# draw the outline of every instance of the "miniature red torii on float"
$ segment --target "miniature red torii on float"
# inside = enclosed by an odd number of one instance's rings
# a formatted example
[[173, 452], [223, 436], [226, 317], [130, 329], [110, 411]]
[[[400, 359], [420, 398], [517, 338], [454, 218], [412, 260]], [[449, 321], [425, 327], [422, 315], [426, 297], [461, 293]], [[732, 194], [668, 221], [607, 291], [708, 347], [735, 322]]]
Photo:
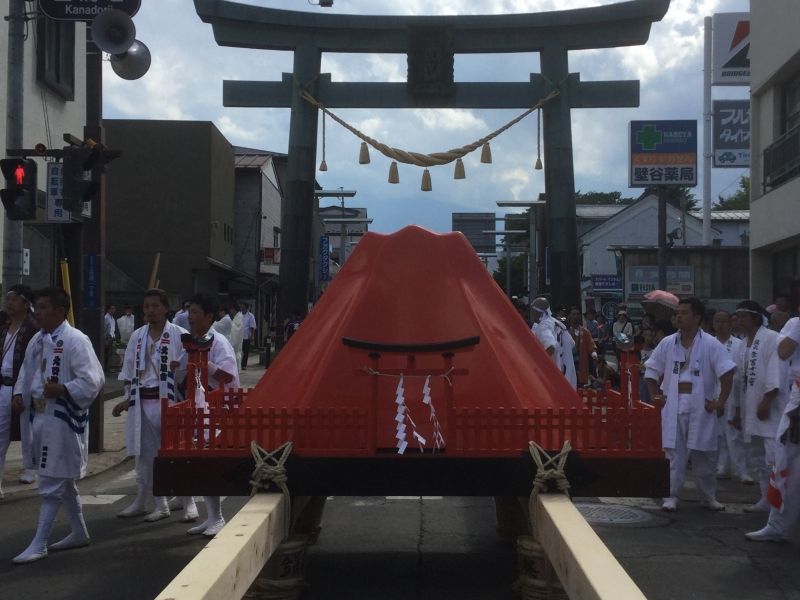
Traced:
[[[286, 464], [291, 492], [309, 495], [437, 494], [446, 495], [528, 495], [535, 470], [528, 453], [529, 439], [549, 450], [559, 450], [568, 439], [579, 455], [566, 466], [574, 492], [586, 495], [625, 495], [658, 496], [665, 491], [667, 469], [660, 444], [660, 423], [657, 411], [636, 405], [599, 405], [593, 391], [579, 395], [562, 376], [461, 233], [436, 234], [413, 225], [389, 235], [367, 233], [335, 279], [257, 385], [247, 392], [208, 394], [210, 408], [205, 412], [194, 408], [192, 377], [185, 402], [170, 408], [164, 403], [161, 452], [156, 460], [155, 484], [159, 494], [249, 494], [249, 476], [252, 471], [251, 440], [270, 450], [292, 441], [293, 453]], [[193, 361], [205, 376], [201, 348], [195, 348]]]

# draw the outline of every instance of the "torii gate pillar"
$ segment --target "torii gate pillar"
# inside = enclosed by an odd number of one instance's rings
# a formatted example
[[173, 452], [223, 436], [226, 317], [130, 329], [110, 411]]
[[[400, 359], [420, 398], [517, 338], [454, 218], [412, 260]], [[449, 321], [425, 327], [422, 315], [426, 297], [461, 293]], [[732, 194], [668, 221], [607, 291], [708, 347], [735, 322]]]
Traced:
[[[645, 44], [652, 23], [663, 18], [671, 0], [630, 0], [606, 6], [532, 14], [404, 17], [396, 16], [332, 15], [271, 9], [220, 0], [193, 0], [199, 17], [213, 26], [216, 41], [221, 45], [295, 52], [293, 74], [284, 74], [282, 82], [224, 81], [224, 106], [255, 107], [291, 107], [288, 177], [283, 203], [279, 317], [287, 316], [293, 310], [303, 311], [309, 298], [318, 110], [298, 97], [302, 87], [328, 108], [531, 108], [555, 88], [560, 95], [544, 104], [545, 184], [551, 303], [555, 308], [580, 304], [580, 270], [575, 213], [574, 178], [570, 110], [574, 108], [631, 107], [639, 105], [639, 81], [581, 81], [579, 74], [568, 72], [568, 51]], [[403, 53], [409, 56], [409, 74], [415, 73], [412, 83], [332, 83], [329, 75], [320, 74], [321, 52]], [[458, 53], [507, 53], [512, 52], [539, 52], [542, 74], [532, 74], [528, 83], [465, 83], [453, 81], [453, 57]]]

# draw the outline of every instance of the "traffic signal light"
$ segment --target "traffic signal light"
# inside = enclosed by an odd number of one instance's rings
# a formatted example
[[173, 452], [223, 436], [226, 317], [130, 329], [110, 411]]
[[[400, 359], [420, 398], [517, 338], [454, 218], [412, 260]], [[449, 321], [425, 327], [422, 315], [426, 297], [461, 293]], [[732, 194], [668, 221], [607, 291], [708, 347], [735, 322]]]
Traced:
[[77, 147], [71, 146], [64, 148], [63, 159], [63, 181], [62, 198], [64, 209], [75, 212], [81, 212], [84, 202], [92, 202], [99, 192], [99, 175], [94, 175], [94, 169], [102, 153], [102, 147], [97, 144], [92, 147], [87, 146]]
[[10, 220], [30, 220], [36, 218], [37, 180], [37, 164], [33, 159], [12, 158], [0, 160], [0, 166], [5, 182], [5, 188], [0, 191], [0, 197]]

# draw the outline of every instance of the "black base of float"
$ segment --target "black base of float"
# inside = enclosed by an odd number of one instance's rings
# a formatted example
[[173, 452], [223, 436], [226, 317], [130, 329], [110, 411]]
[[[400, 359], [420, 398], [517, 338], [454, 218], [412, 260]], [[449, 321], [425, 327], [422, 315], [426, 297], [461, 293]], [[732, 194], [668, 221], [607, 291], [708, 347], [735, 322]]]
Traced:
[[[308, 457], [290, 456], [285, 464], [291, 494], [306, 496], [341, 495], [348, 496], [421, 495], [454, 496], [528, 496], [531, 490], [536, 468], [528, 453], [519, 457], [475, 458], [436, 456], [393, 455], [370, 457]], [[665, 458], [601, 457], [583, 457], [573, 453], [568, 458], [565, 468], [573, 496], [596, 497], [662, 497], [669, 494], [669, 464]], [[154, 490], [155, 495], [249, 495], [251, 490], [249, 479], [254, 467], [254, 459], [241, 457], [207, 457], [175, 458], [159, 457], [155, 459]]]

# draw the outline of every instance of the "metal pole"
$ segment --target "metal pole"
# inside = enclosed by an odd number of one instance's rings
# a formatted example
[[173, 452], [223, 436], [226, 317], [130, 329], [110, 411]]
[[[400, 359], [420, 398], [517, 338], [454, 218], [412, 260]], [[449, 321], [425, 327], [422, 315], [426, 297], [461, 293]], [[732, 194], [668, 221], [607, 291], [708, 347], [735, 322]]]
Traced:
[[[102, 364], [105, 351], [104, 318], [105, 289], [102, 275], [105, 250], [105, 228], [106, 214], [105, 177], [96, 171], [91, 177], [100, 179], [100, 189], [95, 203], [91, 208], [91, 218], [87, 219], [81, 227], [81, 255], [82, 260], [80, 265], [82, 289], [79, 317], [79, 327], [90, 339]], [[98, 143], [103, 143], [102, 118], [102, 52], [87, 37], [86, 56], [86, 125], [84, 129], [84, 139], [92, 139]], [[99, 452], [103, 450], [104, 424], [103, 391], [102, 390], [90, 409], [89, 452]], [[90, 31], [87, 26], [87, 36]]]
[[513, 297], [512, 296], [511, 287], [511, 256], [510, 245], [507, 235], [504, 239], [505, 245], [505, 249], [507, 260], [506, 287], [506, 291], [509, 298]]
[[657, 191], [658, 195], [658, 283], [659, 289], [666, 290], [667, 245], [666, 240], [667, 215], [666, 208], [667, 187], [659, 187]]
[[[310, 93], [315, 94], [320, 71], [321, 53], [317, 47], [307, 44], [295, 48], [293, 69], [294, 85], [291, 110], [287, 170], [287, 181], [282, 206], [282, 255], [280, 263], [280, 278], [278, 320], [279, 324], [295, 310], [304, 314], [307, 308], [308, 298], [312, 222], [314, 201], [314, 183], [318, 116], [316, 108], [300, 98], [300, 91], [307, 88]], [[283, 344], [282, 337], [278, 337], [280, 349]]]
[[703, 138], [703, 235], [702, 239], [703, 245], [707, 246], [711, 244], [711, 207], [712, 139], [712, 72], [712, 18], [707, 16], [704, 20], [704, 59], [703, 92], [704, 125]]
[[538, 272], [536, 226], [535, 217], [536, 207], [531, 205], [529, 215], [529, 242], [530, 246], [529, 251], [529, 275], [528, 296], [529, 300], [538, 295]]
[[[8, 35], [7, 80], [6, 131], [5, 148], [20, 149], [23, 145], [23, 113], [24, 107], [23, 86], [24, 64], [25, 14], [25, 0], [9, 0]], [[4, 289], [21, 282], [22, 268], [23, 221], [10, 221], [4, 213], [3, 261], [2, 266], [2, 285]]]

